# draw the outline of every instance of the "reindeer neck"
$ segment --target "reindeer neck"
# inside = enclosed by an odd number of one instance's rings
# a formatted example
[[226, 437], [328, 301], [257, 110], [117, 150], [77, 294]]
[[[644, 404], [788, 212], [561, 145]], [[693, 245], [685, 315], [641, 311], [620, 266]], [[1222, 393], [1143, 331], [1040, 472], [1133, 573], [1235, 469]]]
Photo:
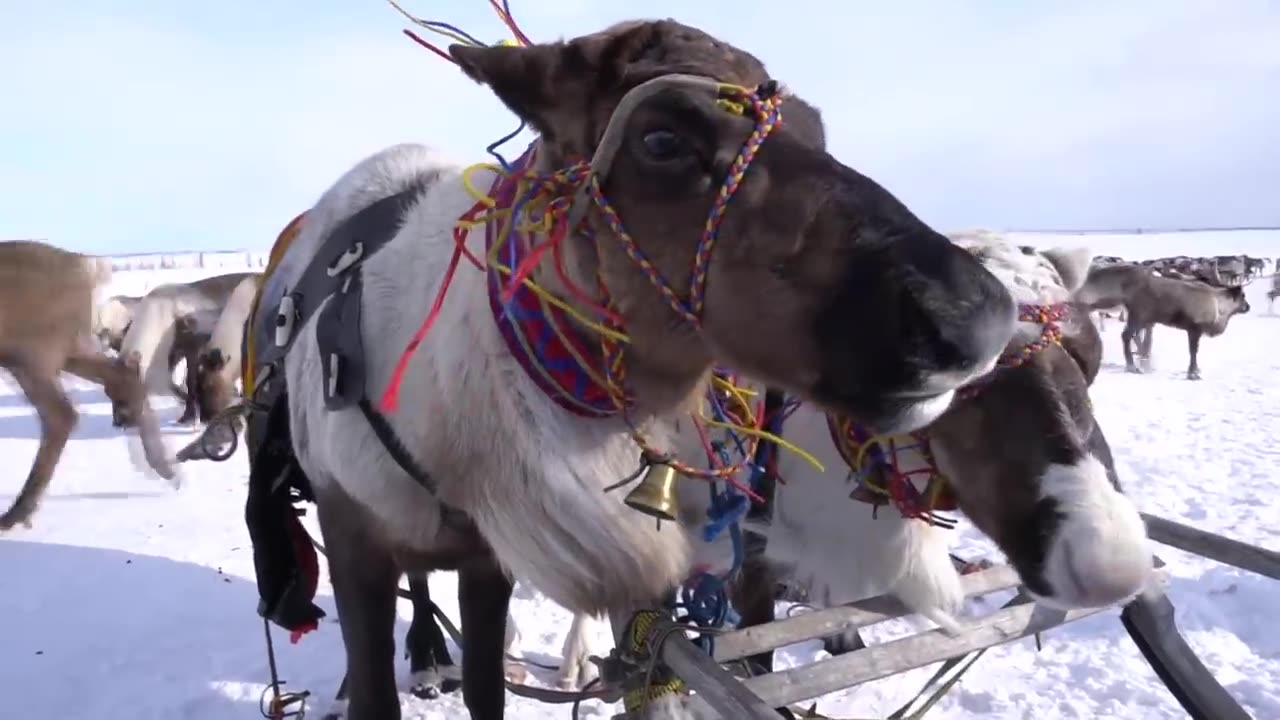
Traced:
[[[632, 339], [623, 346], [623, 357], [626, 388], [636, 401], [631, 415], [638, 420], [646, 415], [657, 416], [686, 411], [696, 406], [710, 378], [711, 362], [695, 333], [673, 325], [674, 320], [657, 290], [648, 285], [637, 268], [620, 268], [620, 272], [634, 274], [645, 286], [632, 282], [618, 296], [612, 287], [601, 288], [600, 259], [595, 242], [618, 242], [607, 229], [597, 226], [589, 233], [578, 233], [565, 238], [560, 245], [561, 268], [557, 271], [555, 258], [549, 251], [532, 271], [532, 279], [583, 317], [604, 325], [597, 308], [610, 299], [623, 324], [620, 330]], [[599, 332], [570, 313], [569, 320], [593, 350], [592, 357], [585, 359], [597, 368], [604, 368]], [[552, 173], [566, 164], [539, 139], [533, 168], [540, 174]], [[547, 240], [546, 234], [536, 233], [528, 236], [529, 247], [536, 247]], [[592, 226], [592, 212], [588, 211], [583, 227]], [[581, 196], [576, 202], [591, 202]]]

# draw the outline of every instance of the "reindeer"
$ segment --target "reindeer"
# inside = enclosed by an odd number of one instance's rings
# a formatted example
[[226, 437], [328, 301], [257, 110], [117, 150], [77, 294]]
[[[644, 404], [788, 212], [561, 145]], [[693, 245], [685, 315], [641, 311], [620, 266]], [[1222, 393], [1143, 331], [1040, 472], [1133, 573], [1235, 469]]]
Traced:
[[[197, 377], [190, 370], [196, 367], [202, 345], [208, 341], [209, 333], [206, 311], [201, 311], [188, 315], [181, 316], [176, 320], [173, 346], [169, 350], [168, 363], [170, 378], [170, 390], [185, 406], [178, 423], [183, 424], [193, 422], [197, 417], [197, 396], [188, 391], [196, 384]], [[95, 316], [95, 333], [106, 349], [120, 354], [124, 338], [132, 324], [132, 316], [142, 298], [138, 296], [117, 295], [109, 298], [97, 308]], [[186, 378], [181, 385], [172, 381], [173, 373], [179, 363], [185, 361]], [[113, 423], [116, 427], [121, 425], [113, 416]]]
[[[256, 273], [238, 272], [203, 278], [187, 283], [175, 283], [160, 285], [148, 292], [134, 308], [131, 323], [122, 341], [120, 351], [125, 363], [135, 368], [150, 393], [181, 395], [173, 386], [172, 373], [172, 353], [176, 324], [179, 319], [201, 311], [220, 311], [231, 294], [242, 281]], [[112, 403], [113, 425], [129, 428], [135, 421], [126, 406]], [[209, 319], [217, 316], [206, 313], [199, 317]], [[193, 400], [186, 397], [185, 402], [189, 403]], [[188, 365], [188, 373], [194, 369]]]
[[169, 359], [170, 373], [182, 361], [185, 366], [185, 377], [182, 385], [172, 384], [171, 391], [184, 405], [183, 413], [177, 420], [178, 424], [191, 424], [198, 421], [207, 422], [209, 417], [200, 402], [198, 370], [204, 350], [210, 339], [219, 314], [216, 310], [205, 309], [181, 316], [175, 321], [173, 341]]
[[236, 395], [236, 384], [241, 378], [241, 347], [246, 325], [259, 292], [262, 278], [259, 274], [244, 279], [229, 296], [205, 342], [197, 351], [195, 362], [188, 365], [195, 379], [189, 386], [197, 395], [201, 418], [206, 422], [229, 407]]
[[1266, 268], [1269, 262], [1266, 258], [1256, 258], [1245, 255], [1244, 259], [1246, 267], [1245, 276], [1250, 280], [1256, 279], [1260, 277], [1266, 272]]
[[130, 408], [140, 421], [140, 437], [148, 465], [161, 477], [174, 481], [177, 476], [168, 459], [158, 426], [139, 380], [120, 359], [102, 354], [93, 335], [94, 298], [97, 290], [111, 282], [110, 260], [74, 253], [43, 242], [31, 241], [0, 241], [0, 366], [9, 371], [40, 417], [41, 437], [36, 456], [19, 496], [0, 518], [0, 533], [20, 524], [28, 525], [43, 496], [79, 415], [61, 387], [59, 373], [65, 371], [101, 385], [111, 401]]
[[[254, 341], [255, 407], [245, 432], [258, 447], [249, 480], [284, 468], [312, 491], [324, 539], [347, 657], [350, 720], [400, 718], [393, 662], [395, 584], [401, 573], [457, 568], [464, 635], [462, 693], [472, 719], [503, 718], [503, 648], [512, 577], [519, 577], [570, 610], [610, 615], [618, 642], [631, 644], [631, 619], [659, 605], [690, 572], [690, 542], [683, 532], [663, 532], [604, 489], [651, 459], [678, 455], [677, 436], [691, 406], [708, 393], [712, 367], [724, 366], [890, 432], [927, 425], [950, 405], [956, 389], [987, 373], [1011, 339], [1017, 310], [1007, 289], [971, 255], [928, 227], [886, 190], [831, 157], [817, 110], [779, 88], [756, 57], [696, 29], [668, 20], [627, 22], [566, 42], [520, 47], [449, 47], [450, 57], [540, 133], [509, 174], [458, 167], [422, 145], [397, 145], [363, 160], [323, 193], [264, 287], [245, 341]], [[531, 186], [558, 228], [547, 234], [523, 220], [510, 245], [499, 246], [496, 231], [455, 229], [459, 218], [484, 208], [465, 189], [466, 179], [509, 208]], [[591, 377], [625, 367], [622, 394], [588, 382], [587, 396], [545, 374], [540, 345], [525, 343], [538, 317], [554, 324]], [[555, 302], [498, 272], [457, 267], [464, 252], [521, 267]], [[683, 694], [663, 692], [639, 709], [640, 717], [687, 717]], [[436, 306], [425, 329], [406, 308]], [[544, 301], [582, 316], [585, 326], [541, 307]], [[274, 596], [263, 603], [263, 613], [282, 623]], [[736, 171], [704, 159], [737, 156]], [[615, 341], [625, 329], [625, 358], [617, 361]], [[773, 108], [781, 101], [787, 120], [778, 126]], [[580, 341], [599, 316], [608, 324]]]
[[1224, 332], [1232, 316], [1249, 312], [1250, 308], [1242, 285], [1216, 287], [1203, 282], [1155, 276], [1139, 266], [1114, 266], [1091, 271], [1086, 282], [1076, 293], [1076, 301], [1090, 308], [1109, 307], [1123, 303], [1129, 314], [1122, 336], [1127, 372], [1142, 373], [1135, 363], [1131, 343], [1140, 332], [1145, 334], [1140, 344], [1141, 352], [1150, 357], [1152, 328], [1157, 324], [1182, 329], [1187, 333], [1190, 358], [1186, 379], [1197, 380], [1201, 377], [1197, 359], [1199, 343], [1202, 336], [1216, 337]]

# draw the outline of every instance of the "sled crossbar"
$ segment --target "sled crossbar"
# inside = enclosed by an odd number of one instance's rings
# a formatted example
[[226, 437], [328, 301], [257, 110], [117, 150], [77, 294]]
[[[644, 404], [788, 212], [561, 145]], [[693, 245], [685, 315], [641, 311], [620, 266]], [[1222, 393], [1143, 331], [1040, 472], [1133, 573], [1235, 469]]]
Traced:
[[[690, 700], [696, 717], [742, 720], [776, 720], [778, 714], [770, 708], [789, 706], [868, 682], [1030, 636], [1108, 610], [1112, 607], [1058, 611], [1036, 604], [1024, 596], [988, 616], [963, 619], [963, 632], [953, 637], [938, 628], [798, 667], [745, 679], [737, 678], [719, 664], [800, 642], [827, 637], [845, 630], [864, 627], [910, 614], [901, 604], [886, 595], [840, 607], [818, 610], [753, 628], [727, 633], [717, 638], [714, 659], [706, 655], [678, 632], [661, 646], [661, 660], [696, 693]], [[1007, 566], [997, 566], [962, 578], [967, 597], [1018, 588], [1017, 574]], [[1156, 569], [1149, 588], [1159, 594], [1167, 584], [1167, 570]], [[613, 720], [622, 720], [627, 715], [615, 715]]]

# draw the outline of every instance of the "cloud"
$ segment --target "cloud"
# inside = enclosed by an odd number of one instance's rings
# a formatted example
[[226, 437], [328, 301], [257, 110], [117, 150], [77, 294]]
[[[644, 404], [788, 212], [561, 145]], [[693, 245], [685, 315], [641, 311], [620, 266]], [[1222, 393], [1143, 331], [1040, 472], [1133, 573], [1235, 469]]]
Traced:
[[[707, 29], [763, 58], [775, 76], [824, 109], [831, 152], [896, 193], [935, 226], [1146, 226], [1280, 222], [1274, 191], [1280, 186], [1280, 97], [1269, 89], [1280, 86], [1280, 8], [1266, 0], [1240, 0], [1227, 4], [1182, 0], [1087, 1], [1054, 6], [991, 1], [870, 3], [650, 0], [644, 3], [522, 0], [512, 9], [535, 40], [574, 36], [628, 17], [673, 17]], [[119, 3], [83, 0], [76, 13], [35, 3], [0, 32], [0, 98], [0, 236], [45, 236], [61, 244], [91, 251], [261, 246], [358, 159], [393, 142], [419, 141], [440, 146], [462, 160], [485, 161], [483, 146], [515, 128], [516, 120], [484, 89], [398, 34], [403, 20], [383, 5], [316, 0], [302, 17], [287, 16], [285, 4], [228, 2], [183, 8], [153, 0]], [[485, 3], [452, 3], [448, 18], [490, 40], [504, 34]]]

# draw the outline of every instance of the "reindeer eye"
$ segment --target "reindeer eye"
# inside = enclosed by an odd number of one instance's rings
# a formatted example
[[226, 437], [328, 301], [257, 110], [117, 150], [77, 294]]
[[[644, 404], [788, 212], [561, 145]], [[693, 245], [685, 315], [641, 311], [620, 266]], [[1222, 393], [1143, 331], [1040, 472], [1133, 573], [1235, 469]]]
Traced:
[[681, 137], [674, 132], [664, 129], [657, 129], [646, 133], [642, 139], [644, 149], [653, 160], [663, 161], [672, 159], [683, 153], [686, 149], [686, 145]]

